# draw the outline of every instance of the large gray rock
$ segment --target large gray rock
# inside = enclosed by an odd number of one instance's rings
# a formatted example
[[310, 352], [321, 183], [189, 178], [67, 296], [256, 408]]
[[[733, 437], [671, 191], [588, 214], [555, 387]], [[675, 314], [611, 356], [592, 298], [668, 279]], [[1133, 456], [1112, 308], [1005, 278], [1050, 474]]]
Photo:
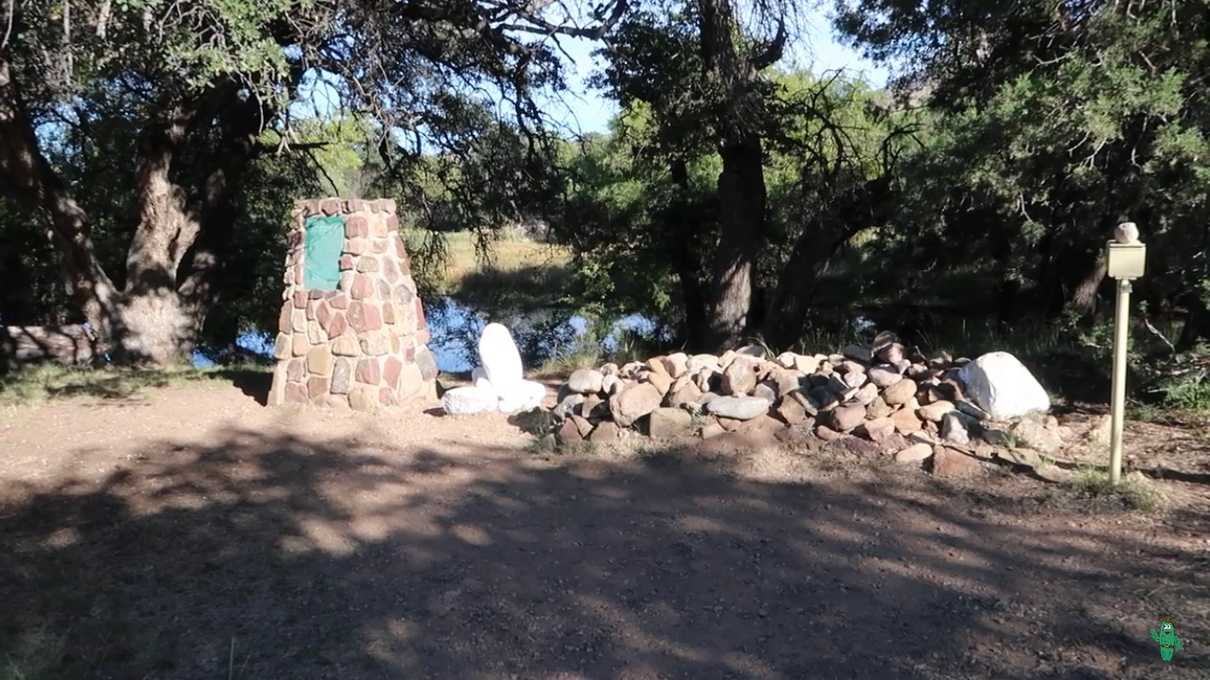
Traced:
[[691, 436], [693, 432], [692, 416], [683, 409], [675, 408], [657, 408], [650, 414], [648, 424], [649, 435], [654, 438], [675, 438]]
[[745, 395], [751, 393], [757, 383], [757, 362], [746, 355], [738, 355], [723, 372], [722, 390], [728, 395]]
[[870, 368], [867, 372], [870, 381], [880, 388], [886, 388], [902, 380], [902, 376], [897, 368], [882, 366], [875, 366]]
[[939, 400], [917, 409], [916, 413], [923, 420], [940, 423], [946, 414], [955, 411], [955, 407], [953, 403], [945, 400]]
[[678, 352], [666, 356], [661, 359], [665, 370], [671, 378], [679, 378], [688, 372], [688, 363], [689, 359], [688, 355], [682, 352]]
[[837, 407], [828, 413], [828, 424], [832, 429], [843, 432], [847, 432], [852, 430], [863, 423], [866, 415], [866, 410], [863, 406], [857, 405], [850, 405]]
[[1010, 431], [1022, 445], [1034, 450], [1048, 455], [1058, 452], [1063, 446], [1063, 440], [1056, 428], [1047, 427], [1040, 419], [1030, 418], [1025, 418], [1013, 425]]
[[889, 405], [907, 404], [915, 395], [917, 391], [917, 385], [912, 379], [903, 379], [890, 386], [883, 392], [882, 396], [885, 402]]
[[583, 368], [575, 371], [570, 375], [567, 382], [567, 386], [571, 391], [582, 394], [588, 394], [597, 393], [601, 391], [605, 376], [599, 371], [587, 368]]
[[499, 323], [489, 323], [483, 330], [478, 344], [479, 358], [486, 377], [500, 396], [509, 393], [523, 380], [523, 366], [519, 352], [509, 330]]
[[762, 415], [767, 414], [771, 406], [770, 402], [759, 397], [737, 396], [728, 396], [712, 399], [706, 405], [706, 410], [713, 415], [740, 420], [750, 420]]
[[687, 361], [687, 372], [692, 373], [698, 373], [703, 369], [718, 370], [720, 365], [718, 356], [709, 354], [698, 354], [690, 357]]
[[965, 386], [966, 395], [994, 419], [1003, 420], [1019, 417], [1033, 411], [1047, 412], [1050, 407], [1050, 399], [1041, 385], [1024, 365], [1012, 355], [1006, 352], [993, 352], [981, 356], [974, 361], [963, 366], [959, 373], [959, 378]]
[[663, 396], [656, 387], [648, 383], [633, 383], [609, 400], [610, 410], [614, 420], [618, 426], [626, 428], [631, 426], [640, 418], [647, 415], [660, 406]]
[[448, 415], [467, 415], [497, 410], [498, 399], [494, 391], [480, 387], [468, 386], [447, 390], [442, 397], [442, 408]]

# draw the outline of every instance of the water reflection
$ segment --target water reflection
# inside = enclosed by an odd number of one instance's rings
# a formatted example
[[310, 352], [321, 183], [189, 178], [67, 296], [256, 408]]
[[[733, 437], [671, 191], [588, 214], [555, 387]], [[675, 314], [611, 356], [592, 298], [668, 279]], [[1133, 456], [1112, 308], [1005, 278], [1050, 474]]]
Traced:
[[[551, 358], [571, 354], [594, 344], [607, 353], [614, 352], [627, 333], [653, 342], [670, 340], [670, 333], [665, 326], [641, 314], [631, 314], [603, 323], [594, 324], [584, 316], [563, 309], [549, 308], [518, 312], [476, 309], [449, 297], [432, 300], [424, 309], [431, 336], [429, 347], [434, 354], [439, 370], [452, 373], [467, 372], [478, 365], [477, 343], [483, 328], [490, 322], [499, 322], [510, 329], [527, 367], [533, 367]], [[253, 330], [240, 335], [235, 344], [244, 353], [267, 359], [273, 356], [274, 334]], [[229, 362], [231, 352], [202, 348], [194, 352], [192, 363], [197, 368], [209, 368]]]
[[[662, 325], [640, 314], [627, 315], [606, 324], [603, 332], [582, 315], [558, 309], [541, 309], [523, 312], [501, 313], [475, 309], [451, 298], [440, 298], [426, 308], [426, 315], [432, 337], [429, 346], [436, 358], [439, 369], [446, 372], [467, 372], [477, 365], [477, 342], [483, 327], [490, 322], [499, 322], [510, 329], [527, 367], [532, 367], [548, 359], [576, 352], [591, 344], [597, 344], [606, 353], [615, 351], [622, 337], [629, 332], [650, 340], [668, 340], [668, 332]], [[599, 340], [594, 341], [594, 335], [602, 335]]]

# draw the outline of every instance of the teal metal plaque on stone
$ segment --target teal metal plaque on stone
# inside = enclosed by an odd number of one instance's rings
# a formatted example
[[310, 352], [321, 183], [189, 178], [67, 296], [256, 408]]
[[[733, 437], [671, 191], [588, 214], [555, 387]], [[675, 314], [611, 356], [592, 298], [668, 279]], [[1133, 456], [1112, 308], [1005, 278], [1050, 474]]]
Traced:
[[304, 287], [308, 289], [330, 291], [338, 290], [340, 278], [339, 260], [342, 252], [345, 232], [345, 217], [340, 215], [326, 216], [315, 215], [307, 218], [305, 226]]

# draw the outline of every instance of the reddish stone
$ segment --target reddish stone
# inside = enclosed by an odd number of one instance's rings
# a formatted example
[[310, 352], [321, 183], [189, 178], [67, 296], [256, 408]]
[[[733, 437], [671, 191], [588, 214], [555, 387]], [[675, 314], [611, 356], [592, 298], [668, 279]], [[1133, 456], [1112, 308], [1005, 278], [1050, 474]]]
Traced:
[[378, 360], [374, 359], [363, 359], [358, 362], [355, 375], [357, 381], [368, 384], [375, 385], [380, 383], [382, 376]]
[[305, 373], [305, 367], [304, 360], [300, 359], [293, 359], [288, 363], [287, 372], [287, 377], [289, 381], [300, 382], [303, 380]]
[[309, 300], [317, 300], [321, 299], [325, 297], [325, 291], [312, 289], [308, 291], [308, 296]]
[[355, 255], [360, 255], [365, 253], [369, 248], [369, 244], [367, 240], [363, 238], [356, 239], [350, 239], [345, 242], [344, 248], [345, 252]]
[[299, 286], [303, 285], [304, 279], [304, 274], [302, 265], [301, 264], [292, 268], [293, 272], [293, 281], [294, 285]]
[[316, 314], [316, 319], [318, 320], [320, 325], [326, 332], [333, 314], [330, 309], [326, 301], [322, 301], [317, 305]]
[[387, 358], [384, 364], [384, 381], [386, 385], [392, 389], [397, 389], [400, 374], [403, 364], [398, 358], [393, 356]]
[[979, 460], [960, 451], [942, 446], [936, 446], [931, 461], [931, 471], [936, 476], [954, 478], [968, 478], [976, 476], [983, 472], [983, 468]]
[[397, 233], [391, 240], [394, 250], [395, 255], [401, 259], [407, 256], [407, 253], [405, 245], [401, 237]]
[[344, 271], [353, 270], [355, 266], [355, 260], [353, 256], [348, 254], [343, 254], [339, 260], [339, 270]]
[[348, 297], [343, 293], [339, 293], [329, 298], [328, 304], [334, 309], [343, 310], [348, 309], [349, 302]]
[[287, 333], [292, 331], [292, 324], [291, 313], [293, 309], [293, 305], [289, 300], [283, 304], [279, 318], [279, 330]]
[[[370, 224], [371, 235], [377, 239], [381, 239], [387, 237], [387, 226], [384, 218], [379, 217], [373, 220]], [[385, 253], [386, 244], [384, 241], [383, 245]]]
[[317, 319], [317, 309], [321, 302], [320, 300], [313, 299], [308, 302], [306, 309], [306, 319], [310, 321]]
[[357, 261], [356, 268], [358, 272], [368, 273], [377, 272], [379, 269], [379, 262], [378, 258], [371, 256], [363, 256]]
[[425, 328], [419, 329], [416, 334], [417, 341], [421, 344], [427, 344], [431, 339], [431, 335], [426, 326]]
[[399, 279], [400, 275], [399, 269], [394, 258], [390, 257], [384, 257], [382, 264], [382, 270], [384, 279], [390, 284], [394, 284]]
[[363, 238], [369, 235], [369, 227], [367, 218], [363, 215], [355, 215], [350, 217], [346, 221], [345, 230], [346, 238], [350, 239], [357, 238]]
[[398, 232], [399, 228], [399, 224], [397, 216], [391, 215], [386, 218], [386, 226], [389, 232], [393, 233]]
[[329, 338], [333, 338], [341, 336], [345, 331], [348, 325], [344, 314], [339, 312], [332, 312], [329, 322], [323, 327]]
[[395, 306], [391, 303], [383, 303], [382, 310], [382, 314], [384, 323], [389, 324], [396, 324]]
[[383, 279], [379, 277], [376, 281], [377, 290], [381, 300], [388, 301], [391, 299], [391, 286]]
[[296, 308], [301, 309], [305, 308], [308, 300], [308, 296], [306, 290], [297, 290], [293, 292], [293, 306]]
[[393, 406], [398, 404], [398, 399], [396, 393], [391, 389], [383, 386], [379, 391], [379, 401], [382, 406]]
[[396, 209], [396, 202], [392, 199], [379, 199], [374, 201], [370, 202], [374, 212], [394, 213]]
[[374, 286], [372, 281], [367, 275], [361, 274], [356, 274], [349, 292], [353, 300], [362, 300], [371, 296], [374, 291]]
[[348, 213], [356, 213], [368, 211], [368, 206], [366, 201], [361, 199], [348, 199], [346, 202], [346, 208]]
[[288, 246], [292, 249], [296, 248], [303, 242], [303, 235], [302, 231], [292, 231], [288, 237]]
[[320, 202], [319, 208], [325, 215], [330, 216], [335, 215], [341, 212], [343, 207], [341, 199], [325, 199]]
[[347, 316], [348, 325], [355, 331], [359, 333], [377, 330], [383, 327], [381, 312], [378, 306], [372, 303], [354, 302], [350, 307]]
[[286, 384], [285, 393], [285, 401], [288, 403], [305, 403], [309, 400], [306, 386], [301, 383], [292, 382]]
[[415, 359], [415, 346], [409, 346], [404, 349], [402, 353], [405, 361], [409, 363], [413, 363]]
[[388, 242], [384, 239], [381, 238], [372, 240], [371, 245], [371, 252], [380, 255], [387, 253], [389, 246]]
[[311, 399], [315, 399], [326, 396], [329, 392], [329, 379], [324, 377], [314, 376], [307, 381], [307, 393]]

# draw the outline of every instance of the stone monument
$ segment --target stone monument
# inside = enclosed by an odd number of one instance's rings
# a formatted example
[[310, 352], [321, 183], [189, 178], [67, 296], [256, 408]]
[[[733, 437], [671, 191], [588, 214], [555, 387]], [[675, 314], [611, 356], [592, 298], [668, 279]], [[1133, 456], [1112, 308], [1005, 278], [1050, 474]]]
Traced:
[[427, 346], [429, 332], [403, 240], [400, 236], [394, 200], [326, 199], [296, 201], [289, 230], [282, 305], [275, 347], [277, 362], [268, 402], [270, 406], [291, 403], [372, 411], [415, 398], [435, 398], [436, 363]]

